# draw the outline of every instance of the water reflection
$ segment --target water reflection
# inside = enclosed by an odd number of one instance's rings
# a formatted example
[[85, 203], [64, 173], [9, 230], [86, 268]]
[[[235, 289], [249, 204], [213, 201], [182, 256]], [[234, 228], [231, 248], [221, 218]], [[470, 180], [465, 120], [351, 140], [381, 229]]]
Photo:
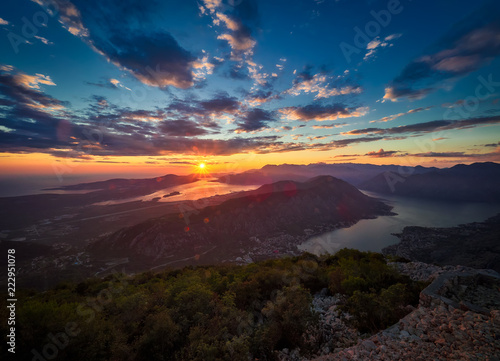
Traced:
[[298, 247], [299, 249], [317, 254], [328, 252], [333, 254], [339, 249], [345, 247], [353, 248], [365, 251], [379, 251], [386, 246], [397, 243], [399, 239], [390, 233], [400, 233], [405, 226], [450, 227], [465, 223], [482, 221], [500, 212], [500, 204], [492, 204], [468, 202], [448, 202], [384, 195], [364, 191], [363, 193], [373, 197], [380, 198], [386, 203], [392, 205], [397, 216], [383, 216], [376, 219], [362, 220], [351, 227], [336, 230], [319, 236], [314, 236]]
[[[214, 182], [213, 179], [204, 179], [191, 183], [166, 188], [148, 195], [116, 200], [106, 201], [93, 204], [96, 205], [110, 205], [136, 201], [151, 201], [156, 198], [158, 202], [171, 202], [193, 200], [236, 192], [252, 190], [259, 187], [256, 185], [234, 185], [217, 182]], [[167, 197], [162, 197], [174, 192], [179, 192], [180, 194]]]

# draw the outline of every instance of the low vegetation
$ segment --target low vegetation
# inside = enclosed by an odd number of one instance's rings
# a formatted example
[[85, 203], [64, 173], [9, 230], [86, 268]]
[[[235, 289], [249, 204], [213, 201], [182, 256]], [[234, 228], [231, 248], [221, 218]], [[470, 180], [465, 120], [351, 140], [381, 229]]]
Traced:
[[[24, 360], [38, 359], [79, 360], [204, 360], [276, 360], [276, 351], [285, 348], [300, 348], [302, 354], [315, 353], [320, 341], [305, 336], [317, 326], [318, 318], [311, 305], [313, 295], [326, 288], [333, 294], [341, 294], [345, 301], [341, 309], [353, 316], [350, 322], [362, 332], [373, 332], [391, 325], [406, 313], [405, 306], [417, 303], [422, 284], [416, 283], [392, 269], [381, 254], [344, 249], [332, 256], [317, 257], [306, 253], [299, 257], [270, 260], [243, 266], [224, 265], [205, 267], [195, 267], [129, 276], [114, 274], [102, 279], [92, 279], [76, 284], [62, 284], [50, 291], [41, 293], [18, 291], [16, 332], [17, 336], [17, 357]], [[1, 305], [2, 320], [7, 318], [5, 305]], [[5, 323], [0, 326], [2, 335], [8, 334]], [[3, 342], [1, 351], [4, 355], [8, 352]]]

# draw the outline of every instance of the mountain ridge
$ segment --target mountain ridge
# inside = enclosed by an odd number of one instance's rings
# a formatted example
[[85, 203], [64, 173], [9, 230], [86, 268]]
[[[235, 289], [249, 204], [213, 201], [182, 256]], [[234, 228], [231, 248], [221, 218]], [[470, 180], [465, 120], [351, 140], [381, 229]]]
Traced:
[[486, 162], [482, 163], [475, 163], [468, 165], [460, 164], [450, 168], [434, 170], [418, 174], [403, 175], [392, 172], [384, 172], [361, 184], [360, 188], [366, 190], [384, 194], [391, 194], [405, 196], [437, 199], [455, 201], [500, 202], [500, 189], [497, 184], [500, 184], [500, 164], [491, 162]]
[[[125, 228], [88, 246], [99, 253], [108, 250], [127, 250], [131, 254], [138, 254], [157, 259], [168, 256], [179, 255], [182, 249], [209, 249], [214, 246], [223, 246], [237, 253], [242, 249], [264, 246], [255, 243], [262, 242], [267, 247], [275, 247], [279, 248], [277, 244], [289, 250], [305, 240], [316, 228], [318, 233], [325, 227], [338, 227], [352, 224], [363, 218], [372, 218], [379, 215], [391, 215], [391, 207], [376, 199], [366, 196], [353, 186], [343, 181], [330, 176], [320, 176], [305, 182], [282, 181], [262, 186], [253, 191], [243, 192], [241, 197], [230, 199], [218, 205], [206, 207], [192, 212], [167, 215], [159, 218], [146, 221], [134, 226]], [[289, 237], [279, 242], [280, 237]]]

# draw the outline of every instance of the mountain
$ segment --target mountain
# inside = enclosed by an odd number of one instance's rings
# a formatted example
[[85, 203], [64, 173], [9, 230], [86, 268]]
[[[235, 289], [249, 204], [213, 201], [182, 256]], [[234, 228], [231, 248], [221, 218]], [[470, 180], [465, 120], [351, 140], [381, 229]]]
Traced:
[[95, 254], [118, 254], [131, 257], [139, 255], [157, 259], [168, 257], [176, 258], [216, 247], [224, 246], [224, 260], [229, 259], [231, 255], [245, 253], [250, 249], [257, 250], [253, 253], [259, 253], [258, 249], [274, 250], [280, 247], [289, 250], [307, 239], [310, 234], [323, 232], [336, 227], [349, 225], [361, 219], [390, 214], [390, 207], [376, 199], [366, 196], [353, 186], [343, 181], [330, 176], [320, 176], [305, 182], [282, 181], [262, 186], [256, 190], [242, 193], [241, 197], [230, 199], [217, 206], [206, 207], [199, 210], [193, 209], [186, 213], [175, 214], [147, 221], [121, 230], [90, 245], [89, 249]]
[[55, 188], [50, 190], [82, 191], [89, 191], [84, 194], [71, 193], [65, 194], [40, 194], [12, 197], [0, 197], [0, 229], [13, 229], [25, 227], [39, 221], [70, 213], [78, 213], [95, 203], [112, 200], [126, 199], [150, 194], [159, 190], [187, 183], [196, 182], [199, 178], [195, 175], [180, 176], [171, 174], [165, 176], [147, 179], [113, 179], [99, 182], [85, 183]]
[[116, 179], [71, 185], [55, 188], [50, 188], [46, 190], [63, 190], [67, 191], [94, 190], [101, 190], [119, 192], [127, 192], [145, 194], [153, 193], [154, 191], [177, 185], [194, 182], [198, 180], [198, 176], [194, 175], [180, 176], [173, 174], [153, 178], [139, 179]]
[[[267, 165], [259, 169], [255, 169], [236, 174], [228, 174], [218, 178], [219, 182], [231, 184], [244, 184], [248, 185], [255, 184], [263, 184], [275, 182], [283, 180], [292, 180], [301, 182], [312, 177], [322, 175], [330, 175], [357, 186], [383, 172], [398, 172], [401, 167], [396, 165], [378, 165], [366, 164], [344, 163], [331, 164], [321, 163], [316, 163], [307, 165], [284, 164], [278, 165]], [[418, 174], [435, 170], [438, 168], [427, 168], [419, 166], [411, 168], [413, 173]]]
[[444, 169], [437, 169], [423, 173], [407, 175], [408, 173], [400, 174], [396, 172], [388, 171], [379, 174], [373, 178], [361, 184], [360, 188], [366, 190], [386, 194], [392, 194], [406, 196], [456, 201], [500, 202], [500, 164], [489, 162], [483, 163], [476, 163], [469, 165], [460, 164], [450, 168]]
[[400, 243], [383, 248], [384, 255], [393, 255], [403, 257], [413, 261], [443, 265], [461, 265], [476, 268], [490, 268], [500, 273], [500, 244], [499, 240], [500, 230], [500, 214], [481, 222], [476, 222], [449, 228], [433, 228], [412, 226], [404, 228], [401, 234], [394, 234], [400, 239]]

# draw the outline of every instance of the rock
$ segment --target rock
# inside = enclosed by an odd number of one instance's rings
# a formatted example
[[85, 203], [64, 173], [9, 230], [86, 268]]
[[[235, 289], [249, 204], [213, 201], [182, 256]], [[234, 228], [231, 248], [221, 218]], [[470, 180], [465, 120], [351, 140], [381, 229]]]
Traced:
[[405, 330], [404, 330], [400, 332], [400, 337], [402, 338], [406, 338], [410, 336], [409, 332], [408, 332]]
[[371, 351], [377, 348], [377, 347], [373, 341], [369, 340], [366, 340], [362, 342], [362, 344], [367, 350]]
[[[335, 353], [315, 359], [316, 361], [337, 360], [409, 360], [423, 361], [446, 360], [481, 360], [500, 361], [496, 356], [500, 347], [500, 313], [497, 304], [500, 300], [500, 287], [497, 282], [500, 278], [497, 273], [486, 270], [478, 270], [462, 267], [443, 267], [438, 270], [432, 284], [422, 291], [418, 308], [391, 327], [353, 345], [346, 339], [342, 340], [349, 348], [332, 347]], [[449, 306], [455, 304], [464, 304], [466, 309]], [[330, 322], [336, 324], [337, 320], [334, 316]], [[346, 328], [340, 332], [345, 338]], [[423, 270], [424, 264], [419, 264], [419, 269]], [[434, 271], [436, 266], [429, 265]]]

